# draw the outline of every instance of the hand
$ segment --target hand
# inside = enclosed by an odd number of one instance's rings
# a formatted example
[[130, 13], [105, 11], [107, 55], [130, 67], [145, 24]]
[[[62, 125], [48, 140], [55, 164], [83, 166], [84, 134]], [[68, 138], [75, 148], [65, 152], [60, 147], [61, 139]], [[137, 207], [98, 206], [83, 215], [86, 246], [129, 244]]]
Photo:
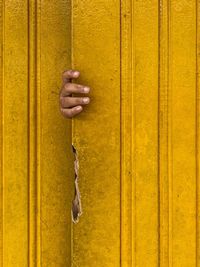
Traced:
[[67, 70], [63, 72], [62, 76], [63, 84], [61, 88], [59, 96], [60, 104], [60, 110], [63, 116], [67, 118], [71, 118], [83, 111], [83, 106], [88, 104], [90, 102], [90, 98], [88, 97], [76, 97], [72, 96], [72, 94], [81, 93], [85, 94], [89, 93], [90, 89], [90, 88], [86, 86], [73, 83], [72, 84], [72, 79], [75, 79], [79, 77], [80, 73], [79, 71], [73, 70]]

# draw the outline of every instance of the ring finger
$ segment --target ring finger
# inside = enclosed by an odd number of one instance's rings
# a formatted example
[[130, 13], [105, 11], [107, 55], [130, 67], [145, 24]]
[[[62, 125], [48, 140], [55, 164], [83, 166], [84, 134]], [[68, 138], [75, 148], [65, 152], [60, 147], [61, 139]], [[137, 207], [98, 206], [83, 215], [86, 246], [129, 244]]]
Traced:
[[61, 97], [60, 100], [62, 108], [68, 108], [73, 107], [79, 105], [85, 105], [89, 103], [90, 101], [89, 97]]

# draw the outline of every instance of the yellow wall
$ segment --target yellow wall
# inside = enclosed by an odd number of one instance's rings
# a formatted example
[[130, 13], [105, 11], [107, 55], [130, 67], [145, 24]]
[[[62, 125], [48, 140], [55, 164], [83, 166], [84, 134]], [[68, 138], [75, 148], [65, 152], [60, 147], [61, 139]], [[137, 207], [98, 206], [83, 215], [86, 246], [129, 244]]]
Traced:
[[[1, 12], [0, 20], [1, 48], [1, 129], [1, 240], [1, 266], [6, 267], [46, 266], [101, 267], [193, 267], [200, 266], [199, 237], [199, 126], [199, 47], [200, 1], [184, 0], [126, 0], [120, 1], [92, 0], [39, 0], [19, 1], [3, 0], [0, 2]], [[58, 106], [58, 97], [62, 71], [71, 66], [81, 71], [81, 76], [77, 82], [91, 86], [91, 102], [84, 112], [71, 121], [61, 117]], [[80, 178], [79, 183], [83, 212], [78, 224], [71, 224], [70, 211], [73, 195], [73, 161], [71, 143], [77, 148], [80, 168]]]

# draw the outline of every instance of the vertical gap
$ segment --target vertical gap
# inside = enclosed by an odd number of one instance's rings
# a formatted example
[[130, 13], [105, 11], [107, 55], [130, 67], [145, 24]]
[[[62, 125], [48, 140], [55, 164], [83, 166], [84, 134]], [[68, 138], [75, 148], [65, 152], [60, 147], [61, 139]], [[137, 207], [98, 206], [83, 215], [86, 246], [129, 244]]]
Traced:
[[[126, 194], [125, 193], [128, 180], [126, 178], [126, 168], [124, 163], [127, 159], [126, 152], [126, 143], [124, 138], [124, 134], [126, 130], [126, 117], [124, 112], [125, 104], [127, 100], [127, 84], [126, 79], [128, 79], [128, 72], [129, 70], [127, 60], [127, 55], [129, 51], [128, 35], [129, 33], [128, 24], [130, 21], [125, 19], [129, 6], [129, 1], [120, 1], [120, 11], [121, 9], [120, 16], [120, 266], [126, 266], [129, 259], [125, 250], [129, 248], [127, 245], [127, 229], [129, 230], [125, 223], [127, 219], [127, 213], [125, 205], [127, 200]], [[126, 50], [123, 49], [126, 45]]]
[[28, 135], [27, 133], [28, 151], [28, 155], [27, 159], [28, 159], [27, 165], [28, 171], [28, 183], [27, 181], [28, 187], [28, 266], [30, 266], [31, 265], [30, 260], [30, 251], [31, 247], [30, 240], [30, 201], [30, 140], [31, 142], [30, 137], [30, 0], [27, 0], [27, 22], [28, 20], [27, 31], [28, 42], [27, 49], [28, 54], [27, 57], [27, 63], [28, 69], [27, 67], [28, 85], [27, 84], [28, 92], [27, 96], [28, 112], [28, 118], [27, 122], [28, 122], [27, 129]]
[[169, 171], [170, 163], [169, 164], [170, 160], [169, 158], [170, 156], [169, 137], [170, 139], [169, 130], [169, 4], [170, 0], [168, 0], [166, 5], [167, 11], [167, 33], [166, 31], [167, 37], [167, 57], [166, 61], [167, 67], [166, 69], [167, 73], [167, 95], [167, 149], [167, 172], [168, 178], [167, 176], [168, 181], [167, 183], [168, 187], [167, 190], [167, 194], [168, 200], [167, 198], [168, 204], [168, 229], [167, 236], [168, 234], [167, 243], [167, 264], [169, 267], [169, 251], [170, 233], [170, 197], [169, 199], [170, 191], [170, 169]]
[[[131, 94], [131, 108], [132, 110], [131, 115], [132, 113], [131, 120], [131, 130], [132, 134], [131, 143], [131, 153], [132, 151], [131, 160], [131, 170], [132, 174], [131, 187], [131, 232], [132, 230], [131, 237], [131, 243], [132, 249], [131, 253], [132, 255], [131, 260], [132, 258], [131, 266], [137, 266], [136, 260], [137, 258], [136, 254], [137, 252], [136, 231], [137, 233], [136, 224], [137, 223], [136, 216], [137, 213], [136, 208], [137, 208], [136, 201], [136, 147], [136, 107], [134, 101], [135, 101], [136, 79], [136, 72], [135, 53], [136, 39], [134, 39], [135, 29], [134, 27], [135, 23], [135, 0], [132, 0], [131, 3], [131, 57], [131, 80], [132, 84], [131, 89], [132, 89]], [[133, 203], [133, 198], [134, 200], [134, 206]], [[133, 176], [133, 171], [135, 172], [134, 174]], [[134, 225], [134, 230], [133, 227], [133, 223]]]
[[35, 244], [34, 248], [35, 252], [35, 258], [34, 265], [38, 266], [37, 265], [37, 246], [38, 248], [37, 239], [37, 176], [38, 178], [37, 169], [37, 126], [37, 0], [34, 0], [34, 23], [35, 21], [34, 28], [34, 38], [35, 36], [34, 45], [34, 51], [35, 49], [34, 58], [34, 76], [35, 80], [34, 85], [35, 94], [34, 109], [35, 115], [34, 113], [35, 123], [35, 131], [36, 131], [34, 135], [34, 149], [35, 149], [34, 153], [35, 159], [34, 158], [35, 164], [35, 170], [34, 175], [35, 173], [34, 182], [35, 185], [34, 192], [35, 193], [34, 200], [35, 213], [34, 218], [35, 229], [34, 236]]
[[122, 185], [122, 161], [123, 163], [122, 156], [122, 144], [123, 146], [122, 137], [122, 122], [123, 124], [122, 117], [122, 18], [123, 12], [121, 0], [119, 1], [120, 11], [119, 9], [120, 30], [120, 254], [119, 252], [120, 258], [120, 266], [122, 266], [122, 207]]
[[36, 194], [35, 190], [36, 184], [36, 152], [36, 145], [37, 147], [36, 138], [36, 103], [37, 105], [36, 98], [36, 89], [37, 89], [36, 85], [37, 81], [36, 72], [36, 42], [35, 38], [36, 34], [36, 0], [28, 0], [28, 249], [29, 247], [28, 254], [28, 266], [32, 266], [35, 265], [36, 259], [36, 249], [37, 245], [36, 240]]
[[168, 113], [168, 147], [167, 146], [168, 152], [168, 207], [169, 211], [168, 216], [168, 265], [171, 266], [173, 265], [172, 258], [172, 248], [173, 248], [172, 244], [173, 238], [172, 240], [173, 214], [173, 198], [172, 200], [173, 194], [173, 179], [172, 166], [173, 162], [172, 155], [172, 88], [171, 79], [170, 75], [172, 66], [170, 65], [171, 61], [171, 47], [170, 43], [171, 39], [171, 0], [167, 1], [167, 32], [168, 36], [167, 41], [167, 73], [168, 95], [168, 101], [167, 105]]
[[[74, 46], [73, 37], [73, 8], [74, 4], [73, 0], [71, 0], [71, 7], [70, 16], [71, 16], [70, 21], [71, 27], [70, 26], [71, 33], [70, 35], [71, 39], [70, 37], [71, 57], [71, 66], [73, 70], [74, 67], [74, 56], [73, 58], [74, 49], [73, 44]], [[73, 223], [71, 219], [71, 231], [70, 233], [71, 237], [70, 235], [71, 243], [71, 267], [73, 267], [73, 252], [74, 248], [73, 237], [74, 236], [73, 231]], [[74, 137], [74, 121], [72, 118], [71, 123], [71, 136], [72, 144], [74, 144], [73, 135]]]
[[4, 263], [3, 264], [4, 254], [4, 206], [4, 190], [3, 192], [4, 186], [4, 138], [4, 133], [3, 129], [4, 121], [4, 102], [3, 100], [4, 96], [3, 91], [5, 87], [4, 86], [4, 50], [5, 32], [5, 28], [4, 30], [5, 22], [5, 1], [1, 1], [1, 12], [0, 16], [1, 20], [0, 29], [1, 33], [0, 33], [2, 38], [1, 39], [1, 77], [0, 75], [1, 81], [1, 193], [0, 191], [2, 201], [1, 202], [1, 266], [3, 267]]
[[35, 73], [36, 79], [36, 102], [37, 100], [36, 107], [36, 160], [37, 164], [36, 165], [36, 206], [37, 210], [36, 225], [36, 245], [37, 243], [36, 252], [36, 266], [38, 267], [42, 266], [41, 251], [41, 230], [40, 226], [41, 210], [41, 183], [40, 166], [41, 162], [40, 157], [40, 141], [41, 143], [40, 135], [41, 117], [40, 119], [41, 112], [40, 114], [41, 108], [40, 90], [41, 88], [41, 65], [40, 67], [41, 59], [41, 5], [41, 0], [36, 0], [35, 3], [35, 11], [36, 9], [35, 16], [35, 42], [36, 50], [35, 57], [36, 75]]
[[167, 32], [166, 30], [167, 37], [167, 41], [166, 46], [167, 44], [166, 50], [167, 48], [166, 69], [166, 87], [167, 85], [166, 92], [166, 155], [167, 163], [166, 161], [167, 166], [166, 168], [167, 176], [166, 174], [167, 184], [166, 182], [167, 199], [166, 201], [168, 210], [167, 217], [167, 245], [166, 243], [167, 249], [167, 257], [166, 264], [169, 265], [169, 211], [169, 186], [170, 182], [169, 165], [169, 53], [169, 40], [168, 29], [169, 31], [168, 25], [169, 21], [168, 20], [169, 12], [168, 8], [169, 2], [168, 0], [166, 5], [167, 11]]
[[198, 267], [199, 265], [199, 220], [198, 222], [199, 214], [199, 79], [198, 81], [199, 75], [199, 61], [198, 63], [199, 49], [198, 44], [199, 40], [198, 17], [199, 19], [198, 14], [199, 9], [198, 0], [196, 0], [196, 266]]
[[[132, 266], [137, 266], [137, 261], [136, 263], [137, 255], [137, 245], [136, 238], [137, 228], [136, 230], [137, 225], [137, 221], [136, 217], [137, 211], [136, 212], [137, 207], [136, 202], [136, 177], [137, 179], [136, 172], [136, 119], [136, 106], [134, 102], [135, 101], [136, 79], [136, 70], [135, 53], [136, 39], [134, 39], [135, 29], [134, 27], [135, 23], [135, 0], [132, 0], [131, 3], [131, 80], [132, 84], [131, 89], [132, 89], [131, 96], [131, 106], [132, 110], [131, 123], [131, 130], [132, 134], [131, 143], [131, 150], [132, 154], [131, 159], [131, 170], [132, 174], [131, 187], [131, 228], [132, 234], [131, 232], [132, 260]], [[135, 172], [134, 174], [133, 176], [133, 171]], [[133, 198], [134, 200], [134, 205], [133, 202]], [[133, 223], [134, 225], [134, 230], [133, 227]]]
[[160, 202], [160, 37], [161, 17], [160, 10], [161, 4], [161, 0], [159, 0], [158, 3], [158, 153], [157, 151], [158, 157], [158, 196], [158, 266], [160, 267], [160, 260], [161, 246], [160, 233], [161, 229], [160, 224], [160, 217], [161, 215], [160, 211], [161, 207]]

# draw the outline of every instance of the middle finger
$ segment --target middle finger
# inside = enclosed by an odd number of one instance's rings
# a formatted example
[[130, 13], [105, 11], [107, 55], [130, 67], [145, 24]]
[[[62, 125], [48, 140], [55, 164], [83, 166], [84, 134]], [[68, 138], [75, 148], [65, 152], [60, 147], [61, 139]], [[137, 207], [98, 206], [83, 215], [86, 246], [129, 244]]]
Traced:
[[62, 89], [61, 92], [61, 96], [68, 96], [72, 94], [73, 93], [89, 93], [90, 89], [88, 86], [85, 86], [73, 83], [67, 83], [65, 84], [64, 84]]

